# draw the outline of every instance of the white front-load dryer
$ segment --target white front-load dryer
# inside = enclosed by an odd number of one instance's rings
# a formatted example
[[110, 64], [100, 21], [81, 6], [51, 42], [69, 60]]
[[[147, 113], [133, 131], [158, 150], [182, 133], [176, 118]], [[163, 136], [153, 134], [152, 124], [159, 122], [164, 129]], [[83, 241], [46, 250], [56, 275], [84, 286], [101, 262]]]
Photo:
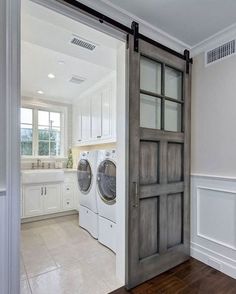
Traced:
[[94, 238], [98, 238], [98, 211], [97, 207], [96, 186], [96, 171], [97, 155], [97, 151], [83, 151], [80, 155], [77, 168], [78, 185], [80, 190], [79, 201], [80, 206], [79, 211], [79, 225], [83, 228], [87, 230]]
[[108, 247], [116, 253], [116, 159], [116, 149], [110, 150], [102, 150], [98, 151], [97, 170], [97, 193], [98, 215], [98, 241]]

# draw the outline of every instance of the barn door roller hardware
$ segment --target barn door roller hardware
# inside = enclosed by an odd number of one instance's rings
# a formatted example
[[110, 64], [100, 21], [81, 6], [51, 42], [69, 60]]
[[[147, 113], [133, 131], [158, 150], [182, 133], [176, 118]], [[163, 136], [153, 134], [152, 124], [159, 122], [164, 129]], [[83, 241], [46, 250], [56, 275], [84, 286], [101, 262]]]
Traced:
[[137, 22], [133, 21], [131, 27], [134, 38], [134, 50], [135, 52], [139, 52], [139, 24]]
[[107, 24], [108, 25], [119, 30], [128, 34], [132, 34], [134, 37], [134, 49], [137, 53], [139, 49], [139, 39], [141, 39], [157, 47], [170, 53], [171, 54], [176, 56], [186, 61], [186, 73], [189, 73], [189, 64], [193, 62], [191, 57], [190, 59], [189, 51], [187, 50], [184, 51], [184, 55], [148, 37], [144, 35], [139, 33], [139, 25], [136, 21], [132, 22], [131, 28], [130, 28], [115, 20], [101, 13], [96, 10], [89, 7], [84, 4], [81, 3], [76, 0], [57, 0], [55, 1], [59, 2], [63, 4], [66, 4], [81, 11], [87, 15], [96, 19], [101, 23]]

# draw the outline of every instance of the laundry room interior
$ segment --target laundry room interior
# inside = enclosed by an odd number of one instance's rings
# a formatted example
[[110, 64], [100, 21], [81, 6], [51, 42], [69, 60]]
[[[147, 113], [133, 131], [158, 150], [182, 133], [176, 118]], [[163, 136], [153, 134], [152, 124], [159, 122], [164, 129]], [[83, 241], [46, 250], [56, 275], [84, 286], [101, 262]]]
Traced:
[[[113, 37], [78, 21], [78, 17], [73, 18], [40, 4], [25, 0], [22, 3], [21, 55], [21, 176], [21, 273], [22, 293], [27, 293], [28, 287], [32, 293], [56, 293], [57, 283], [50, 288], [48, 281], [67, 276], [72, 283], [63, 291], [81, 291], [75, 293], [108, 293], [122, 286], [124, 282], [125, 254], [124, 246], [125, 224], [125, 128], [124, 120], [125, 110], [125, 55], [126, 49], [124, 40]], [[75, 286], [76, 277], [80, 277]]]

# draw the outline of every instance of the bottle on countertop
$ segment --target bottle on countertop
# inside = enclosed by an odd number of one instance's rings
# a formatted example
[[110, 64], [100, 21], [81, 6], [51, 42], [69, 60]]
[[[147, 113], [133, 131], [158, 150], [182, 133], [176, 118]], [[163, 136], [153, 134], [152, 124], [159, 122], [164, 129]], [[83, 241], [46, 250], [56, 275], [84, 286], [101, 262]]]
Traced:
[[68, 158], [66, 167], [69, 168], [73, 168], [73, 162], [72, 149], [70, 148], [69, 147]]

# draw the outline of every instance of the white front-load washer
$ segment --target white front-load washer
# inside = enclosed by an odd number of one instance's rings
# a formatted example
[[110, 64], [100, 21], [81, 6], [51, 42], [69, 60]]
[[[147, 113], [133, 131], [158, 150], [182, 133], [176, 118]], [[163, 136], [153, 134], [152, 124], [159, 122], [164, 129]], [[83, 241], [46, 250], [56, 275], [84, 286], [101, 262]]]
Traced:
[[110, 150], [98, 150], [97, 171], [97, 193], [98, 215], [98, 241], [108, 247], [116, 253], [116, 158], [116, 149]]
[[78, 184], [80, 192], [79, 199], [80, 208], [79, 209], [79, 225], [83, 228], [87, 230], [94, 238], [98, 238], [98, 214], [96, 192], [96, 171], [97, 155], [97, 151], [83, 151], [80, 155], [77, 168]]

